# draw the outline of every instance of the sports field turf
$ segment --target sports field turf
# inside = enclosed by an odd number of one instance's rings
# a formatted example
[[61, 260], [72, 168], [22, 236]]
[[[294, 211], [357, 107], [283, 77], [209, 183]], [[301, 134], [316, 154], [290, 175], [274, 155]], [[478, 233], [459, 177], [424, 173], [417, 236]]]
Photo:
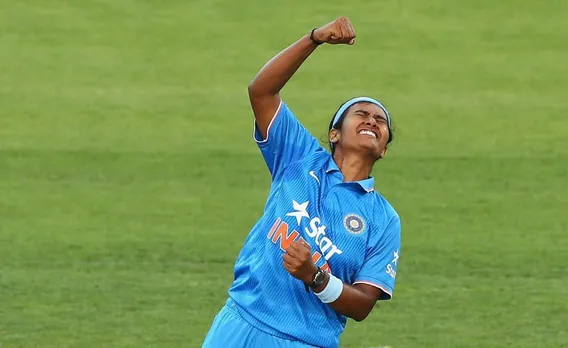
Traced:
[[225, 300], [234, 261], [251, 226], [262, 212], [271, 178], [251, 137], [252, 117], [245, 88], [259, 68], [276, 53], [314, 27], [346, 14], [359, 33], [355, 47], [320, 47], [285, 90], [282, 96], [313, 134], [324, 140], [329, 119], [341, 101], [362, 93], [385, 101], [397, 126], [396, 139], [385, 159], [374, 168], [378, 188], [397, 209], [403, 222], [403, 243], [394, 301], [380, 304], [364, 323], [349, 321], [341, 347], [427, 348], [432, 347], [568, 347], [568, 44], [567, 0], [395, 1], [282, 1], [178, 0], [162, 1], [106, 0], [0, 0], [0, 347], [199, 347], [213, 318]]

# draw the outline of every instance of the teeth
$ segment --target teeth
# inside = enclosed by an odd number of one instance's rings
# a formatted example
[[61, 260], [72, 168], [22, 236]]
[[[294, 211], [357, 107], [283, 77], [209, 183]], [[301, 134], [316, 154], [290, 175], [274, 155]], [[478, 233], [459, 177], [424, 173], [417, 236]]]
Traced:
[[366, 130], [362, 130], [358, 133], [360, 134], [364, 134], [372, 136], [376, 138], [376, 136], [373, 132]]

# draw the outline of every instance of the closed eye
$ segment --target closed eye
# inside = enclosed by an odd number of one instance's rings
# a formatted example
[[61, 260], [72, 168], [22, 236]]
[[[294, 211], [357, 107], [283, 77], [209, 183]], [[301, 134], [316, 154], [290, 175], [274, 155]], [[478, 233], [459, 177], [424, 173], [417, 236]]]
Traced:
[[[380, 114], [376, 114], [373, 116], [376, 122], [382, 124], [387, 124], [385, 117]], [[370, 113], [364, 110], [357, 110], [356, 109], [355, 114], [362, 117], [369, 117]]]
[[381, 115], [378, 115], [378, 114], [374, 116], [375, 120], [377, 123], [386, 124], [387, 122], [385, 118]]

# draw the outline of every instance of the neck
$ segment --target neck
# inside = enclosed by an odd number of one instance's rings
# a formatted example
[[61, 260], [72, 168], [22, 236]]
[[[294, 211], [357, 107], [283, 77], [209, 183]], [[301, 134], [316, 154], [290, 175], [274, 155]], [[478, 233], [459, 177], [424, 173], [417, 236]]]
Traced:
[[344, 177], [344, 181], [347, 182], [364, 180], [369, 178], [374, 162], [362, 156], [358, 156], [354, 154], [347, 156], [340, 151], [336, 151], [333, 158], [337, 166], [338, 166]]

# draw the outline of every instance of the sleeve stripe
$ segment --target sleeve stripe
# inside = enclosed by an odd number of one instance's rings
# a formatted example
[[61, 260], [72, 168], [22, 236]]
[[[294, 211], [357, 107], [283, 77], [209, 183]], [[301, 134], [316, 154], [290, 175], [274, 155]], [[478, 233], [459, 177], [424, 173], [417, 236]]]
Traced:
[[254, 122], [253, 134], [253, 138], [256, 143], [261, 144], [268, 142], [271, 127], [280, 111], [283, 102], [282, 99], [281, 99], [277, 109], [270, 122], [267, 129], [266, 135], [266, 139], [262, 140], [258, 140], [255, 135], [256, 135], [256, 119]]
[[385, 293], [389, 295], [390, 299], [392, 299], [392, 292], [388, 290], [383, 286], [372, 282], [364, 281], [357, 281], [353, 283], [353, 285], [358, 284], [366, 284], [380, 289]]

